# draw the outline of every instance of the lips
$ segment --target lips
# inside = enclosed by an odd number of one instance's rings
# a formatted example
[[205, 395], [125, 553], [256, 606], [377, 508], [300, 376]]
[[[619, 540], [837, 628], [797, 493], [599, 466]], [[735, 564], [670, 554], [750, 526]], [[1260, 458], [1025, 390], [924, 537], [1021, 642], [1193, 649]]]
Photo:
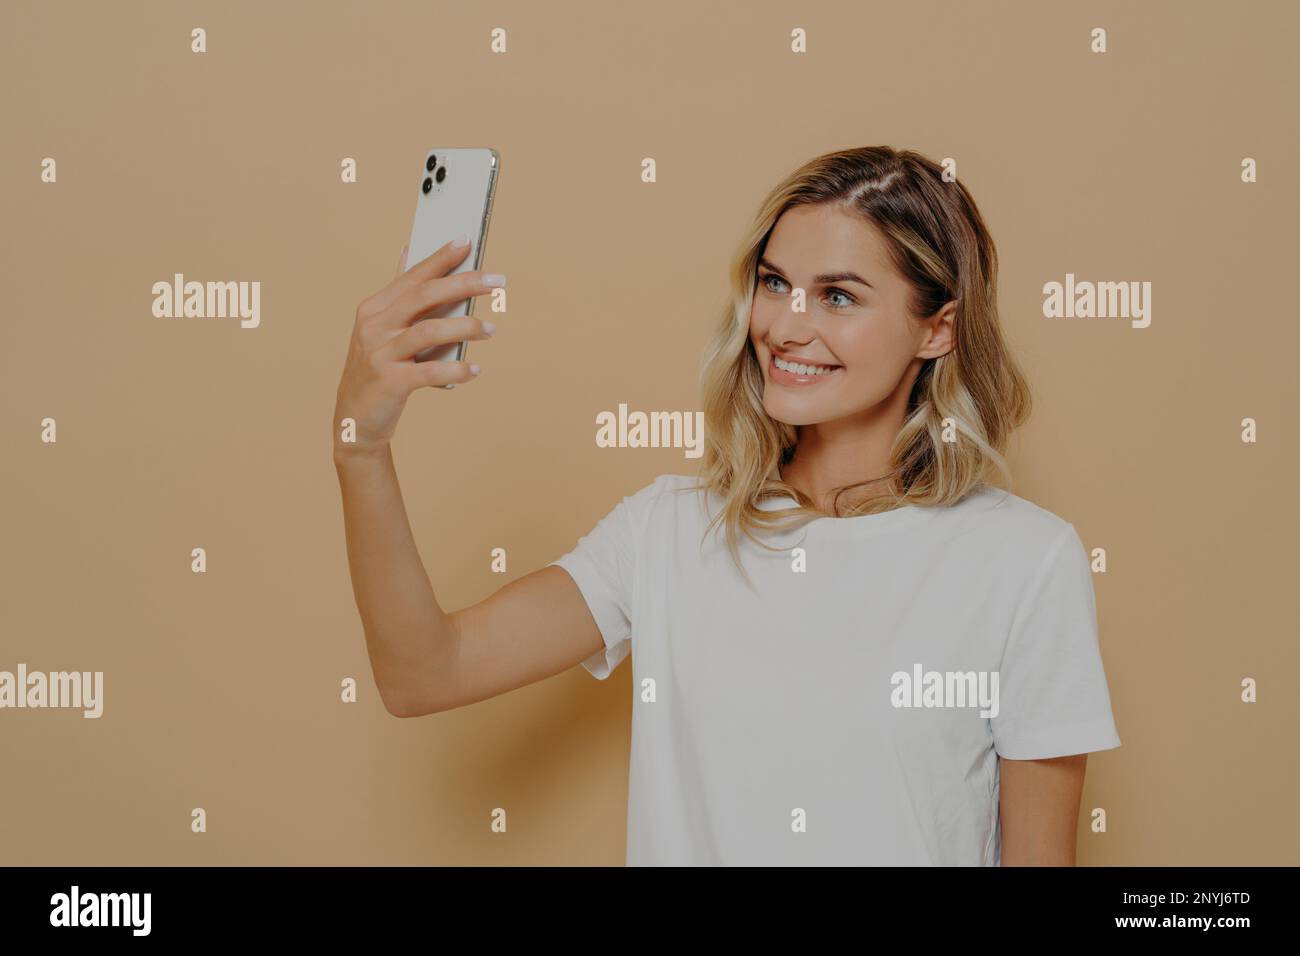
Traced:
[[778, 357], [774, 354], [770, 357], [767, 372], [769, 380], [776, 384], [784, 386], [812, 386], [835, 378], [839, 371], [843, 370], [842, 366], [831, 367], [831, 371], [819, 373], [810, 373], [802, 374], [780, 368], [776, 363]]
[[833, 369], [843, 367], [833, 363], [827, 363], [801, 357], [794, 356], [784, 353], [773, 351], [772, 356], [790, 364], [802, 365], [825, 369]]

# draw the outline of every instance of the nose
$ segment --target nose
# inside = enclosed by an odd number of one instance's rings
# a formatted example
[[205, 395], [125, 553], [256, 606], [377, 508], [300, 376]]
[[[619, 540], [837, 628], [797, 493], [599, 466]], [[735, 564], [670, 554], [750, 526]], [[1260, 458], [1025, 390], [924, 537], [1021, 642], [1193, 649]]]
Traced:
[[816, 337], [815, 323], [808, 312], [797, 312], [789, 305], [778, 310], [769, 329], [769, 341], [779, 349], [795, 349], [807, 344]]

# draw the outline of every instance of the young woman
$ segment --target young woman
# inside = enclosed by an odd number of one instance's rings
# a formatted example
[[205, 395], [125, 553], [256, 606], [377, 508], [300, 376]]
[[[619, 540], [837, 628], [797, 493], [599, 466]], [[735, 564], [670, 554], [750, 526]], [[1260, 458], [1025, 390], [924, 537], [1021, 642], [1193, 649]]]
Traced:
[[731, 268], [732, 293], [704, 359], [706, 450], [702, 476], [664, 475], [621, 501], [572, 551], [472, 606], [448, 614], [435, 601], [405, 516], [388, 444], [405, 399], [415, 387], [469, 381], [471, 370], [457, 363], [414, 364], [410, 357], [428, 346], [491, 334], [476, 318], [411, 323], [432, 306], [489, 291], [479, 272], [446, 277], [466, 253], [448, 246], [361, 303], [333, 420], [356, 419], [357, 441], [336, 446], [352, 577], [377, 686], [390, 713], [406, 717], [445, 711], [545, 678], [578, 663], [602, 680], [632, 651], [634, 696], [627, 861], [634, 864], [1073, 865], [1086, 753], [1119, 746], [1098, 645], [1094, 593], [1085, 548], [1071, 523], [984, 480], [991, 465], [1005, 477], [1004, 445], [1030, 411], [1029, 389], [1008, 351], [996, 316], [996, 249], [970, 193], [922, 155], [880, 147], [845, 150], [814, 159], [772, 190]]

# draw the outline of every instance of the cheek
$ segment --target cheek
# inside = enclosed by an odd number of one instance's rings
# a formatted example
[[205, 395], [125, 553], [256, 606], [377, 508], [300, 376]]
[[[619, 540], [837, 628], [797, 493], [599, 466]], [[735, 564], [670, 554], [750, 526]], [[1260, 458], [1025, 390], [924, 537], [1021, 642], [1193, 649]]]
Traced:
[[907, 363], [914, 348], [902, 329], [890, 323], [878, 322], [865, 322], [847, 330], [830, 345], [846, 365], [869, 369], [887, 370]]

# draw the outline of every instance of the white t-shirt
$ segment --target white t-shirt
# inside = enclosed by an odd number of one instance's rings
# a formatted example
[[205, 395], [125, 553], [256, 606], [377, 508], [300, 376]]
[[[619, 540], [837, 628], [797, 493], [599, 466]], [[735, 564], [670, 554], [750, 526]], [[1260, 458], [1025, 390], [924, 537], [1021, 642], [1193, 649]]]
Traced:
[[[690, 489], [694, 476], [663, 475], [613, 508], [571, 552], [550, 563], [565, 568], [581, 590], [607, 646], [582, 665], [601, 680], [632, 652], [633, 701], [627, 842], [627, 865], [1000, 865], [999, 758], [1040, 759], [1119, 747], [1098, 644], [1095, 601], [1088, 555], [1072, 524], [1026, 500], [986, 484], [951, 508], [908, 507], [877, 515], [817, 519], [795, 532], [771, 532], [762, 540], [785, 551], [765, 552], [741, 536], [741, 553], [755, 590], [747, 589], [717, 528], [701, 543], [707, 521], [723, 504], [718, 496]], [[791, 507], [790, 499], [768, 499], [761, 509]]]

